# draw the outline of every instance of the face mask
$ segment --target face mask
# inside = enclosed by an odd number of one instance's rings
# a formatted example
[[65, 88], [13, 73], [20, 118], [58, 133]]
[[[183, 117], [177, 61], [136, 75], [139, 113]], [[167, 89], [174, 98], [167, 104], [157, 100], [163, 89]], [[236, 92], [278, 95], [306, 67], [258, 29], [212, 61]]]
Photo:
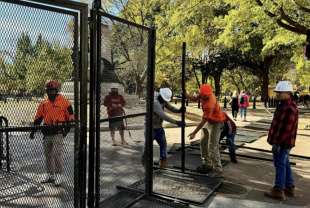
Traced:
[[57, 96], [57, 94], [49, 94], [47, 95], [49, 100], [53, 102], [53, 100], [54, 102]]
[[119, 94], [118, 93], [118, 90], [116, 90], [112, 89], [110, 93], [110, 94], [115, 95]]

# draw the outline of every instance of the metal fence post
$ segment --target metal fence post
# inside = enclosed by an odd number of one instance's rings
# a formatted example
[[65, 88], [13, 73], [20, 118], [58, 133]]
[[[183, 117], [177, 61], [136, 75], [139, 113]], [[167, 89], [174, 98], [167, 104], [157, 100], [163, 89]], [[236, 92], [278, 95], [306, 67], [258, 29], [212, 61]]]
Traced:
[[152, 129], [153, 123], [152, 119], [153, 115], [153, 110], [154, 88], [154, 82], [155, 60], [155, 53], [156, 35], [156, 31], [153, 27], [149, 32], [148, 43], [148, 75], [147, 102], [146, 132], [145, 145], [146, 166], [145, 189], [146, 195], [148, 196], [152, 195], [153, 189], [153, 133]]
[[[185, 110], [184, 112], [185, 106], [185, 102], [186, 96], [185, 98], [186, 93], [185, 82], [185, 77], [186, 59], [186, 44], [187, 43], [183, 42], [182, 47], [182, 83], [181, 81], [182, 87], [182, 108], [183, 110], [181, 115], [181, 119], [183, 123], [185, 124]], [[181, 139], [182, 153], [181, 164], [182, 172], [185, 173], [185, 126], [183, 125], [181, 128]]]

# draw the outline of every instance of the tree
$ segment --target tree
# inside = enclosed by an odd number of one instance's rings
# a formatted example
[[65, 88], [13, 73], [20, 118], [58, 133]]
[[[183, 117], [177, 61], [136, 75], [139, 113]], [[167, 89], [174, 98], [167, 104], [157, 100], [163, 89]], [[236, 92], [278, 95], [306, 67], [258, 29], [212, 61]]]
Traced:
[[236, 65], [242, 66], [250, 71], [262, 80], [261, 87], [261, 95], [263, 99], [266, 99], [268, 95], [269, 76], [271, 71], [281, 67], [283, 75], [288, 70], [290, 63], [291, 65], [290, 59], [293, 55], [293, 51], [300, 46], [302, 41], [300, 37], [283, 29], [278, 26], [262, 11], [258, 5], [252, 2], [244, 0], [226, 0], [232, 7], [232, 8], [227, 15], [221, 18], [216, 18], [215, 22], [223, 31], [216, 41], [217, 44], [240, 51], [236, 58]]
[[33, 50], [30, 38], [28, 34], [22, 33], [20, 37], [17, 42], [15, 58], [14, 63], [14, 75], [16, 79], [17, 89], [19, 91], [25, 91], [26, 81], [26, 77], [27, 71], [26, 64], [25, 64], [28, 59], [30, 59], [33, 54]]
[[256, 0], [257, 3], [263, 10], [268, 16], [275, 20], [277, 24], [285, 29], [298, 34], [302, 34], [307, 35], [307, 33], [310, 28], [310, 2], [307, 0]]
[[34, 48], [36, 49], [34, 53], [36, 55], [26, 60], [26, 67], [27, 71], [26, 78], [26, 85], [28, 90], [36, 94], [44, 94], [44, 86], [47, 80], [55, 79], [59, 81], [59, 82], [63, 82], [70, 79], [73, 69], [73, 65], [71, 57], [72, 49], [63, 47], [58, 44], [50, 44], [39, 35]]

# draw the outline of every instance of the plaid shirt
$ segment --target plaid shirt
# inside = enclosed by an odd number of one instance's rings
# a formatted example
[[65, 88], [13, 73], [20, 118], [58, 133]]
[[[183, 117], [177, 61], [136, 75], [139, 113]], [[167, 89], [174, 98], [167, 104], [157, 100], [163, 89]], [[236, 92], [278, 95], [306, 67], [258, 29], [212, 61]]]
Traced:
[[291, 148], [295, 146], [295, 142], [297, 133], [298, 123], [298, 109], [296, 103], [290, 99], [286, 101], [281, 101], [274, 114], [273, 120], [270, 127], [267, 142], [272, 145], [277, 144], [285, 148]]

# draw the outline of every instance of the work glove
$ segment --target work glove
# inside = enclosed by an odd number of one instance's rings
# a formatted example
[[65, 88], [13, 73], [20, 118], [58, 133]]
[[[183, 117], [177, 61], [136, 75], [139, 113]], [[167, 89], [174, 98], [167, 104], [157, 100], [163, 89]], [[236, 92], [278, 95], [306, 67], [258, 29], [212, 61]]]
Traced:
[[275, 154], [279, 154], [281, 150], [281, 146], [277, 144], [273, 144], [272, 147], [272, 152]]
[[177, 121], [176, 125], [177, 123], [177, 126], [182, 127], [186, 126], [185, 125], [185, 122], [181, 121]]

